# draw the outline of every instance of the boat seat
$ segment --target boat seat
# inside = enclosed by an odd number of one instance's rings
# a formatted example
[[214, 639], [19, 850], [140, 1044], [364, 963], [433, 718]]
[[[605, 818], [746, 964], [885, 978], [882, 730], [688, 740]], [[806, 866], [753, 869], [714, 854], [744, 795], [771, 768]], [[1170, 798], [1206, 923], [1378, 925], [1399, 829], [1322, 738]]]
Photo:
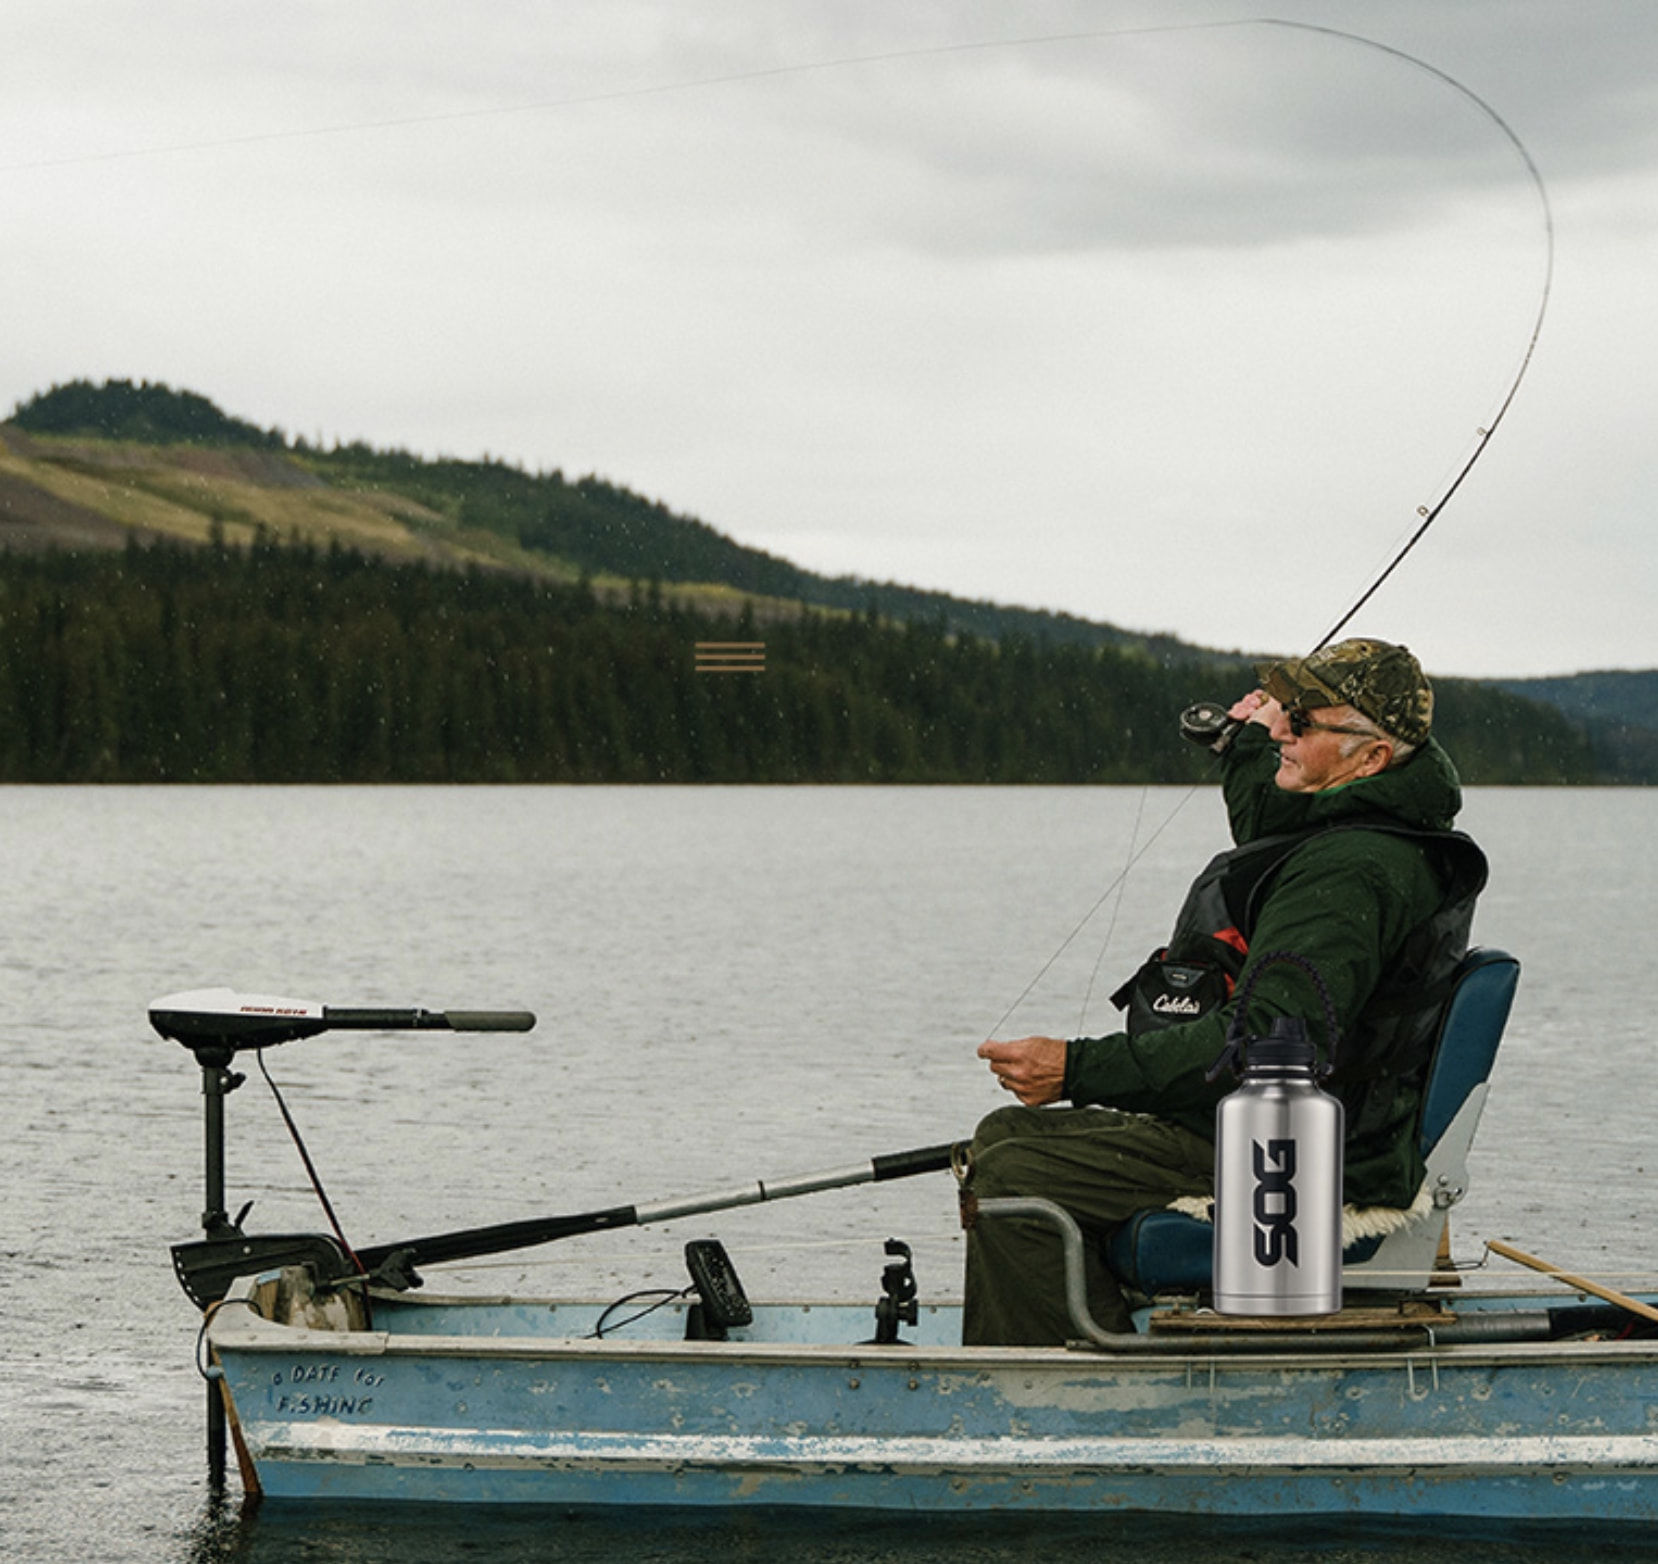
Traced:
[[[1449, 1208], [1463, 1198], [1469, 1184], [1467, 1158], [1489, 1088], [1489, 1078], [1518, 982], [1520, 964], [1512, 955], [1497, 949], [1473, 949], [1462, 959], [1442, 1011], [1420, 1109], [1418, 1139], [1427, 1167], [1424, 1194], [1432, 1200], [1433, 1214], [1353, 1241], [1343, 1251], [1343, 1288], [1412, 1291], [1427, 1287], [1435, 1268]], [[1207, 1290], [1212, 1284], [1213, 1225], [1208, 1221], [1171, 1209], [1143, 1210], [1113, 1232], [1106, 1246], [1107, 1265], [1120, 1281], [1143, 1296]]]

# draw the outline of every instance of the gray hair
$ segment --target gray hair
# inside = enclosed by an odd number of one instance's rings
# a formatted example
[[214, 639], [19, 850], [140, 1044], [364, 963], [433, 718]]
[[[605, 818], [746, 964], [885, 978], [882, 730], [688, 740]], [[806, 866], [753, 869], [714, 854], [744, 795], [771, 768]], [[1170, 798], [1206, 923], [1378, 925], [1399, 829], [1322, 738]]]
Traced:
[[1354, 730], [1350, 735], [1344, 735], [1340, 742], [1340, 753], [1343, 758], [1351, 757], [1364, 744], [1380, 741], [1389, 744], [1391, 751], [1388, 769], [1401, 765], [1414, 753], [1418, 746], [1401, 740], [1381, 727], [1368, 717], [1354, 709], [1354, 719], [1345, 725]]

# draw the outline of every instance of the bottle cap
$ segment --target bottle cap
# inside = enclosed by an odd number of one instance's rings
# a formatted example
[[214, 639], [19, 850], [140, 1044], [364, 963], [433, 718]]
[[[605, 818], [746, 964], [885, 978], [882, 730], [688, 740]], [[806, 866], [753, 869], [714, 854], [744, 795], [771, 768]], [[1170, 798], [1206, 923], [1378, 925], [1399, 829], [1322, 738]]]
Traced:
[[1266, 1036], [1247, 1043], [1246, 1068], [1296, 1068], [1312, 1070], [1317, 1064], [1317, 1049], [1308, 1035], [1305, 1021], [1301, 1017], [1282, 1016], [1273, 1018]]

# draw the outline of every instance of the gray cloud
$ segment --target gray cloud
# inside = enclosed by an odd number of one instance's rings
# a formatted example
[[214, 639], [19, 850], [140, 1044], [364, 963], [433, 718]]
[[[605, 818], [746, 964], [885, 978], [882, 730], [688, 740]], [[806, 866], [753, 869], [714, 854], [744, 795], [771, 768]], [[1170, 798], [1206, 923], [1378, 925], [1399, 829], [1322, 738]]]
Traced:
[[[601, 472], [803, 563], [1054, 606], [1232, 645], [1316, 632], [1444, 479], [1512, 376], [1538, 299], [1542, 224], [1522, 165], [1494, 127], [1443, 83], [1377, 51], [1293, 29], [1231, 27], [977, 48], [985, 40], [1235, 19], [1215, 0], [874, 4], [663, 3], [321, 4], [239, 9], [234, 27], [199, 0], [161, 0], [139, 12], [22, 0], [0, 69], [0, 186], [9, 212], [0, 291], [13, 309], [0, 405], [77, 374], [163, 378], [208, 393], [239, 415], [316, 434]], [[1549, 182], [1561, 234], [1556, 300], [1531, 377], [1508, 423], [1428, 548], [1383, 603], [1453, 670], [1520, 672], [1658, 660], [1649, 622], [1655, 563], [1647, 434], [1658, 329], [1647, 299], [1658, 181], [1658, 12], [1602, 0], [1292, 0], [1285, 13], [1374, 36], [1434, 63], [1485, 97], [1523, 137]], [[1191, 561], [1226, 589], [1192, 592]], [[1249, 585], [1271, 558], [1273, 592]]]

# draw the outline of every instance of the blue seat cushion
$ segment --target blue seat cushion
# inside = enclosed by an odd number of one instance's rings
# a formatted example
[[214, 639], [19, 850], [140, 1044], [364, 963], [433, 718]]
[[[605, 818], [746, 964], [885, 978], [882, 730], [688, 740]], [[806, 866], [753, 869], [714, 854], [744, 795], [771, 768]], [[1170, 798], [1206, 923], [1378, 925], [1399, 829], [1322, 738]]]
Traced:
[[[1190, 1292], [1209, 1288], [1212, 1278], [1213, 1224], [1177, 1211], [1155, 1209], [1140, 1211], [1111, 1234], [1106, 1251], [1108, 1267], [1121, 1280], [1149, 1295], [1164, 1292]], [[1372, 1235], [1356, 1240], [1343, 1251], [1343, 1264], [1358, 1264], [1375, 1253], [1382, 1240], [1381, 1235]]]

